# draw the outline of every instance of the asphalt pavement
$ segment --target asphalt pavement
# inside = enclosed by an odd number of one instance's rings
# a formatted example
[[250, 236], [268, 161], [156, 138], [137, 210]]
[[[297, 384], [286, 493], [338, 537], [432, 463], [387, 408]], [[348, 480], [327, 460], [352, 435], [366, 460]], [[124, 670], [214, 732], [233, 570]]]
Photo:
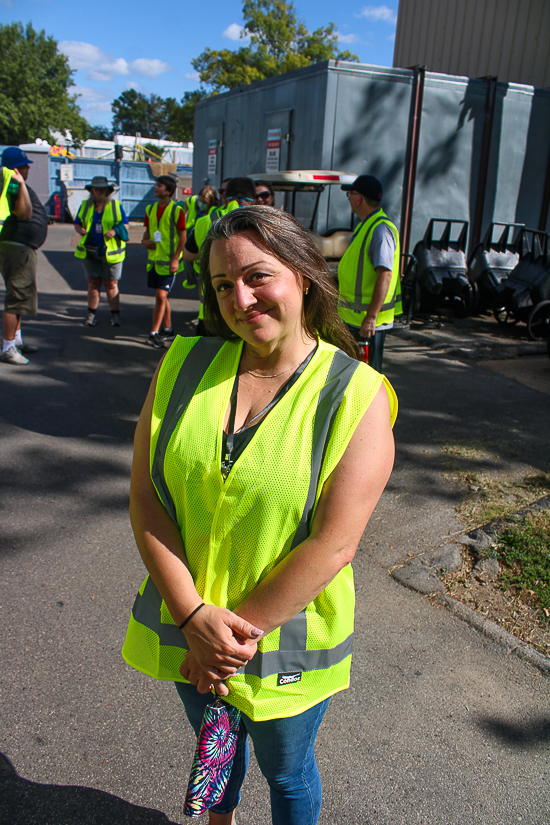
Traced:
[[[127, 511], [133, 430], [161, 352], [145, 346], [154, 301], [145, 284], [145, 256], [140, 246], [130, 246], [122, 282], [122, 328], [111, 328], [105, 303], [101, 304], [96, 328], [83, 327], [86, 307], [85, 279], [70, 247], [71, 227], [53, 226], [39, 258], [40, 315], [24, 324], [25, 339], [41, 348], [25, 368], [0, 363], [1, 486], [0, 605], [2, 648], [0, 678], [0, 824], [10, 825], [106, 825], [180, 823], [194, 743], [173, 685], [155, 682], [127, 667], [120, 654], [128, 616], [144, 571], [132, 538]], [[317, 756], [324, 784], [323, 825], [550, 825], [550, 681], [547, 675], [481, 634], [447, 610], [395, 581], [389, 572], [412, 556], [445, 544], [461, 529], [454, 512], [460, 492], [446, 477], [442, 446], [453, 441], [484, 445], [482, 468], [517, 475], [548, 472], [550, 465], [549, 394], [496, 371], [445, 344], [429, 347], [421, 339], [390, 337], [384, 367], [399, 396], [400, 411], [396, 428], [397, 456], [394, 474], [362, 538], [354, 563], [357, 591], [356, 639], [350, 689], [333, 698], [317, 739]], [[268, 791], [253, 759], [237, 818], [239, 825], [267, 825], [270, 821]], [[175, 327], [183, 334], [191, 334], [197, 296], [178, 289], [173, 300]]]

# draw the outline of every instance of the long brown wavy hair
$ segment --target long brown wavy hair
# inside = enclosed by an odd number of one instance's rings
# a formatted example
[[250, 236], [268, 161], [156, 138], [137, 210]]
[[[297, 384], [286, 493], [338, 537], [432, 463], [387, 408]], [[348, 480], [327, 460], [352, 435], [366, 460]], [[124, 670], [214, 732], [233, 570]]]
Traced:
[[258, 245], [294, 272], [299, 281], [307, 277], [310, 282], [308, 294], [304, 295], [303, 310], [303, 328], [312, 339], [317, 337], [341, 349], [353, 358], [358, 357], [355, 341], [338, 313], [338, 302], [339, 294], [325, 260], [313, 242], [310, 235], [293, 216], [272, 207], [258, 205], [236, 209], [225, 215], [213, 224], [201, 248], [200, 259], [206, 327], [213, 334], [227, 339], [236, 337], [222, 317], [212, 283], [209, 262], [212, 243], [216, 240], [228, 239], [243, 232], [252, 230], [259, 236]]

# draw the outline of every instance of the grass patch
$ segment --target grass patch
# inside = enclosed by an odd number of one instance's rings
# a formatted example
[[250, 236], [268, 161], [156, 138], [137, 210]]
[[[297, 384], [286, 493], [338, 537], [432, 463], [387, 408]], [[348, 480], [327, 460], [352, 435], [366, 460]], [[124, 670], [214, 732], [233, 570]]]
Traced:
[[499, 586], [506, 590], [513, 587], [532, 595], [542, 609], [547, 619], [550, 619], [550, 511], [529, 514], [516, 524], [506, 528], [499, 536], [499, 542], [494, 552], [496, 556], [505, 566], [499, 579]]

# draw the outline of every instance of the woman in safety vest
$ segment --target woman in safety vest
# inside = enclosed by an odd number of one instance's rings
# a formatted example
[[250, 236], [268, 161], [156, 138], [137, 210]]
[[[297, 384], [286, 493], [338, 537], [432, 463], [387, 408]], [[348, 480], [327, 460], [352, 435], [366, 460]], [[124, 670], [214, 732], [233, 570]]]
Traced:
[[215, 223], [201, 250], [206, 322], [217, 337], [177, 338], [157, 370], [137, 427], [131, 490], [131, 519], [137, 545], [149, 574], [137, 595], [122, 653], [128, 664], [157, 679], [174, 680], [195, 734], [214, 691], [241, 712], [237, 751], [222, 800], [210, 808], [210, 825], [232, 825], [248, 763], [248, 734], [271, 791], [272, 822], [276, 825], [316, 825], [321, 807], [321, 782], [313, 751], [316, 734], [331, 695], [348, 687], [353, 636], [354, 588], [350, 563], [367, 522], [391, 473], [394, 451], [391, 428], [398, 408], [394, 392], [385, 378], [355, 358], [355, 345], [337, 312], [338, 297], [325, 262], [305, 230], [287, 213], [258, 205], [232, 211]]
[[76, 257], [82, 259], [85, 274], [88, 280], [88, 311], [85, 326], [94, 326], [97, 322], [96, 314], [99, 301], [102, 281], [111, 311], [111, 325], [120, 327], [120, 299], [118, 283], [121, 277], [126, 245], [128, 238], [127, 225], [128, 221], [120, 201], [111, 198], [115, 186], [102, 176], [95, 176], [86, 187], [91, 196], [81, 204], [74, 222], [75, 230], [81, 237], [75, 252]]

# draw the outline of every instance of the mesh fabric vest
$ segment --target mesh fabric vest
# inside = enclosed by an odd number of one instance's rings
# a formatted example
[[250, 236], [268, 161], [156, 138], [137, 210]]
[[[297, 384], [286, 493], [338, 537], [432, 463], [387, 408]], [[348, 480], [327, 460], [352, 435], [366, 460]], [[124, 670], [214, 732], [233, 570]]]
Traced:
[[[160, 229], [161, 235], [161, 241], [156, 243], [156, 248], [148, 251], [148, 259], [147, 270], [155, 269], [158, 275], [165, 276], [170, 275], [170, 261], [175, 253], [179, 239], [177, 224], [182, 209], [171, 200], [164, 209], [159, 222], [157, 217], [158, 213], [158, 204], [152, 204], [145, 208], [149, 223], [149, 236], [154, 241], [154, 233]], [[183, 259], [180, 254], [178, 272], [183, 269]]]
[[7, 192], [8, 192], [8, 187], [11, 180], [14, 175], [13, 171], [2, 166], [2, 177], [0, 199], [0, 230], [11, 210]]
[[[113, 200], [105, 204], [101, 222], [104, 235], [112, 229], [118, 223], [122, 220], [121, 206], [119, 201]], [[110, 239], [105, 239], [106, 253], [107, 262], [111, 264], [115, 264], [124, 260], [126, 243], [115, 233], [114, 237]], [[91, 228], [94, 218], [95, 210], [94, 202], [89, 199], [82, 203], [78, 211], [77, 215], [80, 220], [83, 227], [89, 232]], [[75, 251], [75, 256], [79, 258], [86, 258], [86, 251], [85, 244], [87, 235], [81, 237]]]
[[[381, 385], [386, 382], [394, 420], [397, 406], [394, 392], [382, 376], [323, 341], [298, 380], [266, 416], [224, 482], [221, 472], [222, 428], [244, 342], [208, 338], [176, 339], [160, 369], [153, 411], [151, 435], [151, 476], [160, 498], [181, 531], [189, 568], [202, 600], [234, 610], [268, 572], [309, 535], [309, 528], [321, 489], [341, 457], [357, 425]], [[354, 590], [352, 567], [348, 564], [303, 611], [262, 639], [254, 658], [228, 682], [229, 702], [255, 720], [294, 716], [348, 686], [353, 636]], [[184, 681], [178, 672], [188, 644], [171, 617], [150, 576], [138, 592], [122, 653], [127, 663], [155, 678]]]
[[368, 256], [368, 252], [374, 228], [382, 223], [386, 224], [392, 232], [396, 241], [391, 282], [381, 310], [378, 314], [376, 321], [377, 326], [393, 323], [394, 316], [402, 313], [400, 279], [400, 248], [398, 232], [394, 225], [381, 209], [368, 217], [356, 230], [351, 243], [338, 265], [338, 278], [340, 297], [339, 315], [347, 324], [360, 326], [369, 308], [373, 295], [377, 274]]

